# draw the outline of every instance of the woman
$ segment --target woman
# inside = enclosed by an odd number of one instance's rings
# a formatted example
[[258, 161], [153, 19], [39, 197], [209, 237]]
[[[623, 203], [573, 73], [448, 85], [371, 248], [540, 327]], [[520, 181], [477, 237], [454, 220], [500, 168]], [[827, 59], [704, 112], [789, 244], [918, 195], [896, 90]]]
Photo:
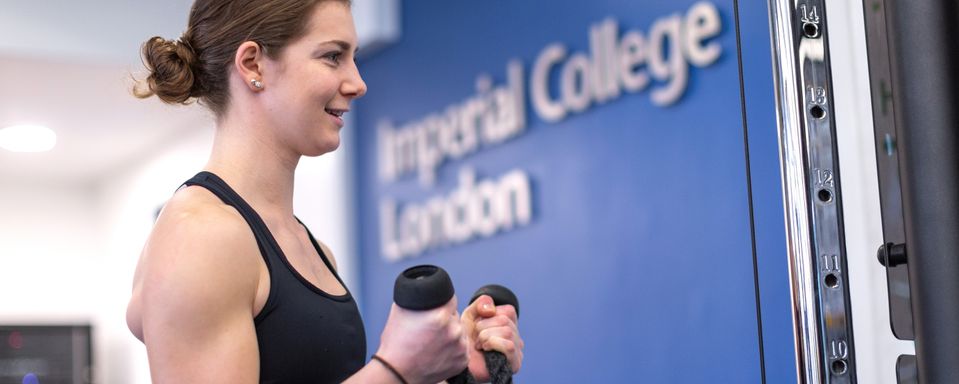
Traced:
[[511, 306], [493, 307], [491, 298], [483, 296], [458, 315], [455, 298], [441, 308], [428, 311], [408, 311], [393, 305], [373, 361], [365, 362], [365, 334], [354, 300], [338, 276], [334, 256], [293, 215], [294, 170], [301, 156], [318, 156], [337, 149], [343, 114], [349, 112], [350, 102], [367, 92], [354, 61], [357, 41], [348, 0], [197, 0], [192, 8], [187, 31], [177, 42], [156, 37], [144, 43], [143, 56], [150, 73], [143, 88], [134, 89], [139, 97], [157, 96], [170, 104], [198, 100], [215, 114], [217, 123], [214, 146], [205, 170], [186, 183], [165, 206], [140, 257], [126, 319], [131, 330], [146, 346], [154, 383], [316, 383], [333, 382], [378, 383], [436, 383], [467, 368], [481, 381], [489, 378], [480, 351], [495, 350], [505, 354], [514, 370], [521, 368], [523, 343], [518, 334], [516, 315]]

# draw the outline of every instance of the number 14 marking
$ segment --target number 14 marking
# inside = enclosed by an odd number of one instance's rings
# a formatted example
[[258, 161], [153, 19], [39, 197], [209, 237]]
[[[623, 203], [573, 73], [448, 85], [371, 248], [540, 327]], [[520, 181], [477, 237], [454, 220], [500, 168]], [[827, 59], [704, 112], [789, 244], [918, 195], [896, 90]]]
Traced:
[[799, 6], [801, 15], [801, 21], [804, 23], [809, 23], [818, 24], [820, 20], [817, 7], [815, 5], [807, 7], [806, 3]]

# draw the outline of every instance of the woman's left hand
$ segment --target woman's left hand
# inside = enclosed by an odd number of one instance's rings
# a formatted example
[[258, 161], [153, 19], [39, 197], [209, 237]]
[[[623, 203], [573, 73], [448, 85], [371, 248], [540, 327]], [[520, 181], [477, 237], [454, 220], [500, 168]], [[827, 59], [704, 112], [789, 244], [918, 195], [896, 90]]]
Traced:
[[522, 365], [524, 343], [519, 334], [517, 323], [517, 314], [515, 308], [511, 305], [494, 306], [492, 298], [484, 294], [478, 298], [468, 307], [464, 310], [461, 317], [464, 334], [468, 339], [469, 351], [469, 370], [478, 382], [487, 382], [491, 379], [483, 355], [483, 351], [497, 351], [505, 354], [513, 373], [517, 373]]

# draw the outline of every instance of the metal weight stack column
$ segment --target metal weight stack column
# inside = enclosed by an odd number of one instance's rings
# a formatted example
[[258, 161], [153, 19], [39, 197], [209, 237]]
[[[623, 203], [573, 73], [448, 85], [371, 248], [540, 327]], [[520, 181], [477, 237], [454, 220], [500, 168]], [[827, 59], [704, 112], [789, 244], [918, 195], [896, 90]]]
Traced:
[[824, 0], [769, 0], [770, 16], [773, 44], [773, 57], [784, 199], [798, 377], [801, 383], [824, 383], [837, 384], [856, 383], [856, 371], [841, 205], [841, 195], [836, 144], [832, 83], [828, 50], [828, 31]]

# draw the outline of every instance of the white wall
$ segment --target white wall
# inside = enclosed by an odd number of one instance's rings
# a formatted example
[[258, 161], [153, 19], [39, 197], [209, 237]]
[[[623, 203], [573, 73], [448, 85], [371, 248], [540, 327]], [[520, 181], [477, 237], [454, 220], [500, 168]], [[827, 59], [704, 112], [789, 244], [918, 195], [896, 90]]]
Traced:
[[150, 383], [144, 348], [128, 331], [125, 322], [125, 308], [131, 292], [133, 271], [141, 247], [152, 225], [153, 210], [175, 190], [176, 186], [205, 164], [213, 128], [200, 126], [197, 133], [188, 134], [176, 142], [160, 147], [155, 154], [145, 154], [142, 164], [133, 164], [98, 182], [79, 184], [30, 184], [4, 183], [0, 191], [0, 269], [4, 275], [0, 282], [0, 324], [91, 324], [93, 328], [94, 375], [98, 383]]
[[91, 188], [55, 185], [20, 185], [15, 182], [5, 181], [0, 189], [0, 270], [3, 276], [0, 280], [0, 321], [7, 323], [27, 321], [54, 322], [85, 321], [91, 317], [90, 308], [100, 304], [95, 301], [96, 283], [88, 277], [94, 274], [94, 266], [103, 258], [97, 250], [101, 237], [95, 205], [95, 195]]
[[74, 185], [25, 185], [5, 180], [0, 189], [0, 311], [0, 324], [30, 324], [58, 325], [75, 324], [94, 324], [94, 336], [97, 340], [95, 354], [103, 356], [105, 344], [99, 341], [110, 337], [111, 331], [99, 326], [101, 314], [109, 311], [109, 304], [99, 299], [103, 294], [102, 266], [105, 259], [100, 249], [103, 241], [94, 190], [89, 187]]

